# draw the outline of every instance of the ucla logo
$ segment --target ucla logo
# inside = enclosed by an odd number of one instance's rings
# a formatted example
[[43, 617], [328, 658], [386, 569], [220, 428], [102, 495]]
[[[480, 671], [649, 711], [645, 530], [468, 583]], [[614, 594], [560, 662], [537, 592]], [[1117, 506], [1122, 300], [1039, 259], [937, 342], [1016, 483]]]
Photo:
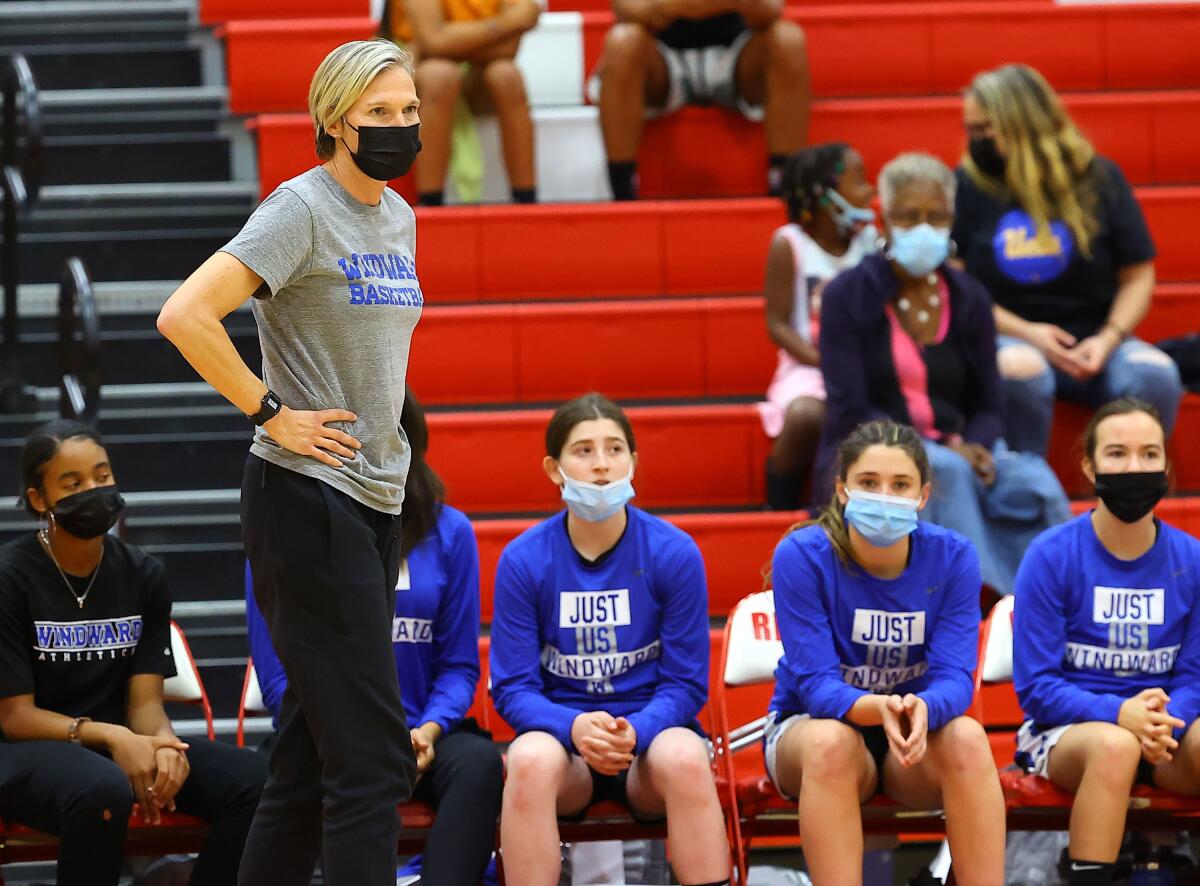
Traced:
[[1035, 222], [1023, 210], [1013, 209], [999, 220], [993, 240], [993, 248], [996, 265], [1006, 276], [1018, 283], [1027, 285], [1048, 282], [1059, 277], [1069, 265], [1075, 249], [1075, 241], [1069, 228], [1061, 221], [1051, 222], [1048, 230], [1039, 235]]

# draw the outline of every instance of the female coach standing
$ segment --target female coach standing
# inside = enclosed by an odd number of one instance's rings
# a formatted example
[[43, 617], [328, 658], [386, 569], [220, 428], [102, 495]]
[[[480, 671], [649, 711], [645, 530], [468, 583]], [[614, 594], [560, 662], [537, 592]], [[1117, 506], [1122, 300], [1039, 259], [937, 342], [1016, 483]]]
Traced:
[[[398, 820], [394, 806], [410, 795], [416, 766], [395, 670], [390, 631], [400, 558], [399, 519], [411, 452], [400, 425], [410, 340], [423, 300], [415, 271], [415, 226], [413, 210], [385, 184], [408, 171], [419, 148], [417, 102], [410, 54], [385, 40], [346, 43], [331, 52], [316, 70], [308, 97], [321, 165], [279, 186], [258, 208], [238, 235], [202, 265], [166, 302], [157, 325], [199, 373], [257, 425], [242, 484], [242, 528], [258, 603], [289, 681], [280, 709], [279, 739], [270, 760], [270, 778], [251, 829], [240, 872], [241, 884], [308, 884], [320, 855], [326, 882], [338, 886], [379, 886], [394, 883]], [[222, 325], [223, 317], [252, 295], [262, 349], [265, 381], [242, 362]]]

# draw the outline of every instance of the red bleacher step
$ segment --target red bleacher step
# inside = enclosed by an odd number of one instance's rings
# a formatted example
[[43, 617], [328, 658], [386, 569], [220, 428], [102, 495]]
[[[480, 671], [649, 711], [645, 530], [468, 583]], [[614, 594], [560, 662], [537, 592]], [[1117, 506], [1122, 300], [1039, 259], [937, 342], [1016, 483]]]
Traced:
[[316, 17], [339, 18], [369, 16], [371, 9], [371, 0], [198, 0], [200, 22], [205, 25], [214, 25], [236, 20], [299, 19]]
[[[628, 410], [638, 444], [639, 464], [635, 483], [641, 505], [653, 508], [710, 508], [760, 506], [764, 499], [764, 461], [770, 446], [753, 403], [694, 406], [635, 407]], [[551, 413], [548, 409], [435, 413], [429, 416], [431, 435], [430, 461], [446, 482], [451, 503], [471, 513], [536, 512], [558, 507], [558, 491], [541, 469], [545, 427]], [[1049, 460], [1071, 495], [1091, 493], [1079, 467], [1081, 453], [1077, 443], [1090, 412], [1073, 404], [1058, 404]], [[1200, 395], [1186, 395], [1170, 450], [1177, 490], [1200, 490], [1200, 463], [1189, 457], [1188, 444], [1200, 433]]]
[[[415, 332], [409, 379], [424, 403], [431, 405], [548, 402], [566, 400], [584, 390], [601, 389], [618, 400], [761, 396], [775, 371], [776, 350], [766, 334], [762, 296], [660, 299], [427, 307]], [[1138, 334], [1150, 342], [1200, 329], [1200, 284], [1165, 284], [1157, 287], [1148, 316], [1138, 328]]]
[[[674, 115], [648, 123], [639, 156], [640, 190], [645, 198], [670, 198], [684, 196], [752, 196], [763, 192], [766, 170], [766, 149], [762, 127], [722, 109], [689, 107]], [[1200, 116], [1200, 90], [1120, 94], [1090, 93], [1064, 96], [1066, 104], [1085, 134], [1093, 140], [1099, 151], [1115, 160], [1134, 184], [1174, 184], [1200, 181], [1200, 129], [1193, 124]], [[951, 166], [956, 165], [964, 149], [961, 100], [958, 96], [929, 98], [830, 99], [814, 101], [809, 142], [845, 141], [862, 151], [869, 175], [875, 176], [884, 163], [902, 151], [921, 150], [935, 154]], [[705, 151], [693, 150], [696, 144], [705, 144]]]

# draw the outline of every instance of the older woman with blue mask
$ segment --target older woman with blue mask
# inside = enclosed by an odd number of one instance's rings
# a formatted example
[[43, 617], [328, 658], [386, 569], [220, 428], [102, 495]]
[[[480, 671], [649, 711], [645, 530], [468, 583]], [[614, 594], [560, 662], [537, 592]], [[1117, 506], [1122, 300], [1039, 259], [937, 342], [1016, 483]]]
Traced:
[[1023, 550], [1041, 530], [1070, 518], [1068, 500], [1052, 470], [1041, 457], [1010, 452], [1002, 439], [1002, 388], [996, 365], [996, 334], [988, 292], [972, 277], [947, 263], [953, 252], [950, 231], [954, 216], [955, 179], [949, 168], [931, 155], [901, 154], [883, 168], [879, 180], [884, 236], [880, 252], [828, 283], [822, 303], [820, 349], [828, 396], [823, 443], [817, 459], [818, 488], [828, 489], [835, 444], [864, 421], [885, 418], [912, 425], [923, 438], [933, 470], [933, 493], [922, 517], [966, 535], [979, 551], [983, 581], [1000, 593], [1010, 593]]

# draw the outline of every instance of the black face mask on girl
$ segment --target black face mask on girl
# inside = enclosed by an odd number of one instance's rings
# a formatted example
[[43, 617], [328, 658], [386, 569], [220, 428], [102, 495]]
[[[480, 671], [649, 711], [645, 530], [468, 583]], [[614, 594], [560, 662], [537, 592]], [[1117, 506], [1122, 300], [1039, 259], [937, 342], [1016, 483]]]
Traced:
[[368, 177], [378, 181], [389, 181], [403, 176], [410, 170], [421, 147], [419, 136], [419, 123], [408, 126], [369, 126], [355, 127], [347, 121], [345, 125], [359, 134], [358, 152], [350, 152], [356, 166]]
[[95, 538], [104, 534], [114, 525], [125, 506], [125, 501], [115, 485], [97, 487], [62, 498], [50, 510], [55, 524], [71, 535], [83, 539]]
[[1005, 173], [1006, 165], [1006, 158], [999, 153], [994, 137], [990, 136], [970, 138], [968, 142], [968, 153], [976, 167], [985, 174], [993, 178], [1002, 179]]
[[1095, 475], [1095, 491], [1110, 512], [1122, 522], [1135, 523], [1151, 512], [1168, 490], [1167, 475], [1165, 471], [1109, 473]]

